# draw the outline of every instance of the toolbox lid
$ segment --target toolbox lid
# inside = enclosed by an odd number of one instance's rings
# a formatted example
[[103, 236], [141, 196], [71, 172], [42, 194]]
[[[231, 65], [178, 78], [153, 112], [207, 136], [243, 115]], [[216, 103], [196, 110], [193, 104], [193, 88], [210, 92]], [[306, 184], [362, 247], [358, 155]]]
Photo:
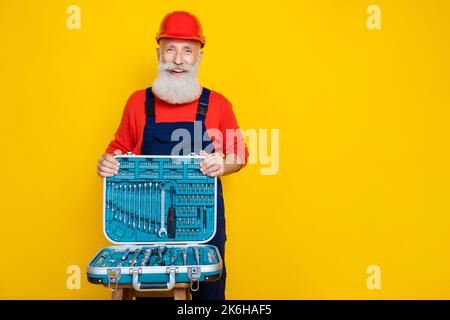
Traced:
[[105, 236], [110, 242], [118, 244], [143, 244], [166, 243], [174, 244], [205, 243], [215, 236], [217, 221], [217, 179], [204, 175], [200, 170], [200, 164], [204, 157], [194, 155], [186, 156], [147, 156], [129, 154], [115, 157], [120, 163], [118, 173], [112, 177], [104, 178], [103, 191], [103, 227]]

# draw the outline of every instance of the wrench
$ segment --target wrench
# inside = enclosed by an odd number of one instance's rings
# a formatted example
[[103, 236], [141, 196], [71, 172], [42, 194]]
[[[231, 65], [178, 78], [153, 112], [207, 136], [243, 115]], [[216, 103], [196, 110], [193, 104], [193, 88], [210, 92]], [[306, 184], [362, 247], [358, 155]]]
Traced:
[[165, 234], [167, 238], [167, 231], [165, 227], [165, 184], [163, 181], [161, 184], [160, 182], [161, 196], [161, 211], [160, 228], [158, 232], [158, 236], [162, 239], [162, 235]]
[[146, 197], [145, 199], [146, 193], [146, 185], [148, 184], [144, 183], [143, 190], [143, 200], [144, 202], [143, 206], [144, 204], [143, 210], [144, 214], [143, 219], [143, 227], [145, 233], [146, 230], [146, 215], [145, 217], [146, 211]]
[[111, 210], [114, 216], [113, 219], [117, 220], [118, 218], [118, 202], [117, 198], [118, 192], [118, 188], [117, 184], [112, 183], [112, 187], [111, 194], [112, 197]]
[[108, 182], [107, 185], [107, 209], [111, 209], [112, 213], [114, 210], [113, 204], [114, 206], [113, 199], [113, 193], [112, 188], [111, 186], [115, 183]]
[[156, 235], [158, 231], [157, 230], [157, 207], [158, 191], [158, 183], [156, 183], [155, 188], [155, 212], [154, 229]]
[[131, 226], [131, 220], [132, 204], [132, 186], [130, 183], [129, 188], [129, 200], [128, 211], [129, 209], [128, 214], [129, 212], [128, 219], [128, 225]]
[[120, 183], [119, 188], [119, 198], [118, 202], [119, 216], [119, 221], [122, 221], [124, 219], [123, 204], [122, 186]]
[[[114, 219], [118, 221], [119, 215], [117, 208], [118, 210], [118, 187], [116, 184], [114, 188], [114, 182], [113, 185], [113, 200], [112, 211], [114, 211], [114, 207], [115, 205], [116, 209], [114, 213]], [[114, 195], [116, 196], [116, 201], [114, 201]], [[115, 193], [114, 194], [114, 189], [115, 189]]]
[[125, 185], [120, 184], [119, 186], [120, 192], [119, 190], [120, 195], [119, 206], [119, 213], [120, 213], [122, 217], [121, 218], [119, 217], [120, 221], [121, 220], [124, 224], [126, 220], [126, 215], [125, 204], [126, 198]]
[[139, 184], [138, 187], [138, 228], [140, 231], [141, 227], [141, 213], [140, 209], [141, 199], [141, 184]]
[[149, 185], [149, 223], [148, 230], [150, 234], [151, 232], [151, 222], [152, 206], [152, 182], [150, 182]]
[[133, 194], [133, 222], [132, 226], [133, 224], [133, 229], [136, 229], [136, 188], [137, 188], [135, 184], [134, 183], [133, 191], [134, 189]]
[[123, 185], [123, 198], [124, 196], [123, 203], [123, 221], [126, 225], [127, 221], [127, 211], [126, 213], [127, 205], [127, 185]]
[[111, 205], [111, 192], [110, 190], [111, 182], [108, 182], [107, 184], [106, 191], [107, 201], [106, 199], [107, 209], [110, 209]]

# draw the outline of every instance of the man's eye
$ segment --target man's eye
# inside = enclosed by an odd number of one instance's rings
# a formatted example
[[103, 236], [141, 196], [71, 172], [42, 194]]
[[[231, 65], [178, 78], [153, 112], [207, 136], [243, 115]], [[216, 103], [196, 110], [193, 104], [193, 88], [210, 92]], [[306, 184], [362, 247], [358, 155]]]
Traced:
[[165, 51], [168, 52], [172, 52], [174, 50], [171, 48], [169, 48]]

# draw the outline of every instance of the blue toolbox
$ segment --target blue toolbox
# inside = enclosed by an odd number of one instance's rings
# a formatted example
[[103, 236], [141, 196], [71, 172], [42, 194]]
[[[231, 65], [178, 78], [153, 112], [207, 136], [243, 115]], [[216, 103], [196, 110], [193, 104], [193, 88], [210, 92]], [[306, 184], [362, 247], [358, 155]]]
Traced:
[[190, 283], [191, 290], [197, 291], [201, 281], [215, 281], [220, 279], [222, 272], [222, 260], [217, 247], [205, 244], [213, 238], [216, 232], [217, 206], [217, 179], [203, 175], [200, 170], [200, 163], [204, 158], [196, 155], [186, 156], [140, 156], [128, 154], [114, 157], [120, 162], [118, 173], [112, 177], [104, 178], [103, 195], [103, 226], [105, 238], [116, 245], [101, 249], [90, 262], [86, 272], [89, 282], [96, 284], [102, 284], [114, 291], [118, 285], [129, 284], [137, 291], [160, 291], [171, 290], [176, 283]]

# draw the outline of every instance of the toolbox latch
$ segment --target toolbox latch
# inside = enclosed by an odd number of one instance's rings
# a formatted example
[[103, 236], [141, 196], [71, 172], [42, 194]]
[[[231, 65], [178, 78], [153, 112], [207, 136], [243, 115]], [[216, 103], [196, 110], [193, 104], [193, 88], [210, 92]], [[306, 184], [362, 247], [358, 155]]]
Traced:
[[[120, 268], [114, 268], [112, 269], [108, 269], [107, 271], [108, 287], [111, 291], [115, 291], [117, 289], [118, 283], [121, 277], [121, 272]], [[115, 285], [112, 288], [111, 284]]]
[[[193, 292], [198, 291], [199, 287], [200, 278], [201, 274], [201, 269], [198, 265], [197, 267], [188, 267], [187, 270], [187, 274], [190, 281], [190, 288]], [[195, 283], [195, 287], [194, 285]]]

